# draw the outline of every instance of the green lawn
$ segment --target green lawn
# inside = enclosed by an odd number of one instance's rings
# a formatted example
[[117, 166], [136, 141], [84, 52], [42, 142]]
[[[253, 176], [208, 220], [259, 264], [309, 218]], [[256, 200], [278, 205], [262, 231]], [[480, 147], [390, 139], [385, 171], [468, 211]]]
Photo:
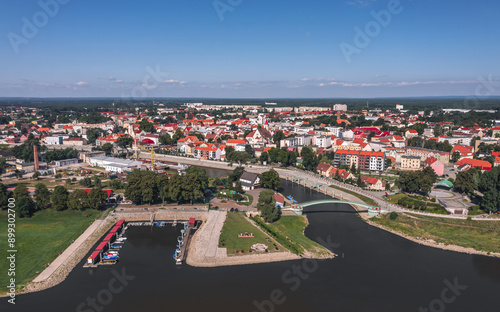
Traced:
[[500, 222], [488, 221], [480, 221], [456, 219], [440, 218], [431, 217], [412, 214], [399, 213], [395, 221], [391, 221], [388, 214], [383, 215], [370, 219], [374, 222], [396, 231], [406, 234], [412, 237], [417, 237], [427, 239], [431, 239], [439, 243], [462, 246], [488, 252], [500, 252]]
[[243, 196], [247, 196], [248, 200], [248, 206], [250, 206], [253, 202], [253, 196], [250, 194], [246, 194]]
[[307, 220], [305, 216], [282, 216], [279, 220], [275, 222], [267, 225], [274, 232], [285, 238], [289, 241], [294, 243], [298, 248], [301, 254], [303, 254], [306, 252], [311, 252], [320, 255], [329, 253], [324, 249], [324, 247], [308, 238], [303, 233], [308, 224]]
[[[418, 196], [410, 195], [403, 193], [398, 193], [393, 195], [388, 198], [385, 196], [390, 202], [394, 204], [398, 204], [398, 201], [401, 199], [408, 203], [413, 203], [411, 204], [417, 203], [421, 204], [426, 203], [427, 205], [425, 212], [440, 214], [448, 214], [446, 210], [439, 203], [435, 202], [427, 201], [425, 196]], [[409, 209], [413, 209], [418, 211], [422, 211], [413, 207], [406, 207]]]
[[355, 196], [367, 204], [372, 205], [376, 205], [376, 202], [372, 199], [360, 194], [353, 191], [349, 190], [339, 187], [332, 185], [331, 185], [328, 187], [336, 189], [341, 191], [352, 195]]
[[[256, 243], [261, 243], [266, 244], [269, 248], [269, 252], [275, 251], [273, 244], [275, 241], [271, 239], [271, 244], [266, 238], [270, 239], [268, 235], [264, 234], [263, 232], [248, 221], [243, 213], [229, 212], [222, 230], [219, 241], [219, 247], [227, 249], [227, 255], [242, 255], [241, 250], [243, 250], [244, 254], [248, 254], [251, 246]], [[237, 236], [241, 233], [253, 233], [255, 237], [249, 238], [251, 237], [241, 238]], [[236, 250], [240, 250], [237, 254]]]
[[[17, 251], [16, 258], [16, 281], [17, 285], [25, 285], [34, 278], [45, 268], [45, 265], [51, 262], [71, 244], [102, 212], [93, 210], [81, 211], [57, 211], [50, 209], [49, 210], [37, 212], [32, 218], [21, 218], [17, 217], [16, 224], [16, 247]], [[6, 249], [7, 251], [7, 211], [0, 211], [0, 246], [2, 255], [0, 258], [0, 268], [7, 268], [8, 266]], [[0, 284], [3, 288], [0, 293], [4, 293], [6, 288], [8, 278], [7, 274], [0, 274]], [[84, 218], [84, 214], [89, 216]]]

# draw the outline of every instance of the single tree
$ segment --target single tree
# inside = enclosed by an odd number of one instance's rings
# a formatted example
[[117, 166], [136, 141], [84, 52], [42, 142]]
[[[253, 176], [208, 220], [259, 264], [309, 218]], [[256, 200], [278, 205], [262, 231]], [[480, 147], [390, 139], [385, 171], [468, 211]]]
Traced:
[[51, 197], [52, 202], [52, 206], [58, 211], [65, 210], [67, 207], [68, 196], [68, 192], [66, 188], [63, 186], [56, 186]]
[[34, 197], [36, 201], [36, 206], [37, 210], [41, 210], [47, 208], [50, 204], [50, 193], [44, 183], [37, 183], [35, 186], [35, 190]]

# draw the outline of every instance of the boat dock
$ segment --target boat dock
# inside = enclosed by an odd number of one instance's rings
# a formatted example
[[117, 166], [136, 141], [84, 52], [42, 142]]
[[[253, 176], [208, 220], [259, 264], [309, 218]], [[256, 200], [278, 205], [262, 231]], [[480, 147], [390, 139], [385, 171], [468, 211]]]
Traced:
[[94, 268], [100, 265], [105, 265], [114, 264], [119, 260], [118, 251], [122, 246], [127, 238], [124, 236], [128, 225], [125, 225], [125, 220], [120, 220], [110, 231], [105, 237], [103, 241], [99, 244], [93, 253], [89, 257], [83, 267], [89, 267]]
[[176, 265], [181, 265], [184, 260], [186, 259], [187, 253], [187, 247], [189, 242], [190, 234], [191, 236], [191, 231], [196, 229], [197, 228], [197, 224], [196, 219], [192, 218], [187, 222], [183, 222], [183, 228], [181, 231], [181, 236], [178, 237], [178, 245], [173, 257], [176, 261]]
[[85, 268], [94, 268], [100, 265], [111, 265], [117, 263], [119, 260], [119, 252], [126, 240], [125, 233], [129, 226], [151, 226], [164, 227], [168, 225], [175, 227], [178, 225], [182, 225], [181, 234], [177, 239], [177, 243], [176, 250], [173, 257], [177, 265], [180, 265], [186, 259], [187, 253], [187, 248], [192, 230], [197, 229], [198, 224], [194, 218], [190, 218], [189, 221], [180, 221], [175, 218], [175, 220], [165, 221], [154, 220], [154, 215], [152, 215], [150, 221], [132, 221], [125, 224], [125, 220], [120, 220], [110, 231], [105, 237], [103, 241], [98, 245], [93, 253], [89, 257], [84, 265]]

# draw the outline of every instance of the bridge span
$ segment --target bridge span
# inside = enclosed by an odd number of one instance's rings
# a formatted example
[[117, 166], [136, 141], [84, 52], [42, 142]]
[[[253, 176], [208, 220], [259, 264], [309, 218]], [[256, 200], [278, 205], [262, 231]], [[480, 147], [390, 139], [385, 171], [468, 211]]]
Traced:
[[298, 215], [302, 215], [304, 206], [305, 207], [321, 204], [348, 204], [357, 206], [367, 208], [369, 216], [375, 216], [379, 215], [381, 211], [381, 207], [371, 205], [364, 203], [343, 200], [327, 199], [322, 200], [315, 200], [297, 204], [293, 205], [292, 208], [284, 208], [281, 210], [289, 210], [294, 212]]

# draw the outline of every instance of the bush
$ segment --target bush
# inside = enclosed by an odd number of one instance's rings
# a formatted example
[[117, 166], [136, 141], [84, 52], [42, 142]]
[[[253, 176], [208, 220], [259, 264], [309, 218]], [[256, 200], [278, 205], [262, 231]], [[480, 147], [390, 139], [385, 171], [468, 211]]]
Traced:
[[397, 212], [391, 212], [389, 217], [391, 221], [392, 220], [393, 221], [397, 219], [398, 215]]
[[430, 201], [434, 203], [435, 201], [436, 203], [436, 198], [431, 198], [431, 200]]

